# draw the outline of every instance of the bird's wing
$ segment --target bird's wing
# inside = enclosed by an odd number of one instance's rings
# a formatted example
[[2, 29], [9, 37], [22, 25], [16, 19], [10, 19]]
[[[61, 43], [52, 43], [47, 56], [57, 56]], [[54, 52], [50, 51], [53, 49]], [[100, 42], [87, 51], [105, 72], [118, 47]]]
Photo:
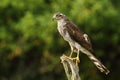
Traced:
[[87, 54], [91, 61], [92, 59], [93, 62], [100, 71], [106, 73], [104, 74], [108, 74], [110, 72], [98, 59], [92, 54], [93, 52], [91, 43], [89, 37], [88, 38], [87, 34], [85, 34], [81, 31], [80, 30], [76, 25], [71, 22], [67, 22], [66, 26], [65, 24], [66, 29], [68, 32], [71, 38], [78, 43], [83, 47], [89, 51]]
[[65, 26], [67, 31], [68, 31], [69, 34], [72, 39], [78, 43], [83, 47], [88, 50], [88, 51], [93, 52], [92, 46], [89, 38], [87, 35], [88, 34], [85, 34], [81, 31], [80, 30], [76, 25], [71, 22], [67, 22]]

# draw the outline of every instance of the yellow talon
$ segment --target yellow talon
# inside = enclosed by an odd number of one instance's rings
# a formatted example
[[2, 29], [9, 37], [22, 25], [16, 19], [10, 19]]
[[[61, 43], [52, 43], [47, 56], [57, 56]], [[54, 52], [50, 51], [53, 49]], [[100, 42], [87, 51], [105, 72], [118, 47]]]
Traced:
[[[80, 63], [79, 57], [79, 53], [80, 51], [78, 49], [77, 56], [77, 57], [71, 59], [75, 60], [76, 64], [77, 67], [79, 62]], [[74, 51], [75, 50], [72, 50], [69, 56], [71, 58]]]
[[79, 57], [71, 58], [74, 59], [72, 60], [76, 62], [76, 66], [78, 66], [78, 63], [80, 63]]
[[77, 56], [75, 59], [76, 59], [76, 65], [77, 67], [79, 62], [80, 64], [79, 53], [80, 51], [78, 49]]

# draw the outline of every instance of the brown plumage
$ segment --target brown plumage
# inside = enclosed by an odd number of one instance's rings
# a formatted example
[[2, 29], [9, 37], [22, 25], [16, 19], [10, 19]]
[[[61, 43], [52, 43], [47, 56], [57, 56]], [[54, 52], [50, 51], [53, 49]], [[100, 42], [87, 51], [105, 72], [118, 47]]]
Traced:
[[91, 42], [89, 38], [88, 39], [87, 37], [88, 41], [86, 41], [84, 35], [83, 37], [84, 34], [76, 25], [69, 21], [66, 21], [66, 25], [63, 25], [67, 27], [66, 28], [69, 34], [72, 39], [80, 44], [81, 44], [81, 46], [86, 48], [88, 51], [93, 52], [92, 46]]

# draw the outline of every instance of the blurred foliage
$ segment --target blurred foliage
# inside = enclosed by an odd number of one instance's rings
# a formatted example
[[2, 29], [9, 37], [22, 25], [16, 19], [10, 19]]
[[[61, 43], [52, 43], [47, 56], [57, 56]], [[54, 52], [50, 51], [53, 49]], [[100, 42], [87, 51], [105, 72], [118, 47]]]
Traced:
[[110, 69], [111, 73], [107, 76], [102, 73], [100, 73], [90, 60], [89, 60], [87, 56], [83, 54], [81, 54], [80, 59], [81, 57], [80, 69], [80, 73], [82, 80], [118, 80], [120, 79], [119, 75], [120, 69], [120, 33], [120, 4], [119, 6], [120, 1], [118, 0], [62, 0], [55, 0], [57, 1], [51, 0], [11, 0], [13, 1], [7, 0], [1, 0], [0, 3], [0, 80], [67, 80], [62, 66], [59, 58], [64, 52], [67, 56], [70, 51], [70, 48], [67, 42], [64, 41], [59, 34], [56, 27], [56, 22], [52, 22], [52, 17], [55, 12], [61, 12], [65, 14], [85, 32], [89, 35], [93, 44], [93, 47], [97, 57], [100, 58], [103, 63]]

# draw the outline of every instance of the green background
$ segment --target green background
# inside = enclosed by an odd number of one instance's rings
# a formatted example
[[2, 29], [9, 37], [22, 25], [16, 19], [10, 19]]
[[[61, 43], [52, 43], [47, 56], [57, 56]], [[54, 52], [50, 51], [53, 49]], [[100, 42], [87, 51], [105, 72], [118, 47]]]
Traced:
[[62, 12], [63, 13], [71, 20], [76, 24], [78, 25], [80, 29], [81, 29], [90, 36], [93, 46], [95, 54], [101, 61], [110, 71], [111, 72], [107, 76], [99, 71], [89, 59], [86, 55], [82, 54], [80, 55], [81, 63], [79, 64], [80, 70], [80, 75], [82, 79], [83, 80], [119, 80], [120, 78], [120, 0], [0, 0], [0, 80], [67, 80], [62, 64], [60, 62], [60, 57], [63, 54], [69, 55], [70, 51], [70, 47], [68, 43], [62, 39], [57, 30], [57, 23], [54, 21], [52, 21], [52, 17], [54, 13], [58, 12]]

